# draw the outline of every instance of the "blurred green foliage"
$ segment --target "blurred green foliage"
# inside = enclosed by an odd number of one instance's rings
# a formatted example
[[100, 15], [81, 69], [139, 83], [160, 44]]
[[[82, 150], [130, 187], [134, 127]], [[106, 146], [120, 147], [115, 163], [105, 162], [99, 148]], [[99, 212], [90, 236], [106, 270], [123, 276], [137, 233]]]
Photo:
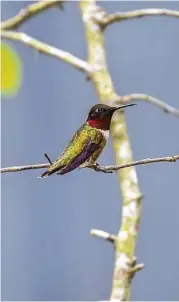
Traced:
[[1, 95], [4, 96], [13, 96], [17, 94], [21, 85], [22, 79], [22, 65], [21, 60], [18, 54], [15, 49], [8, 44], [4, 42], [1, 42], [1, 91]]

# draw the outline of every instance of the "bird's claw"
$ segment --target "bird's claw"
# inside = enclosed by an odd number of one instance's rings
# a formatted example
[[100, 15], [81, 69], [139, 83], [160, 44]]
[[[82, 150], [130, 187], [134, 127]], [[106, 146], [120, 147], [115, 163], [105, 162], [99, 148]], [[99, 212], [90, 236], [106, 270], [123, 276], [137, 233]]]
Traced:
[[102, 169], [102, 167], [97, 163], [96, 162], [94, 167], [93, 165], [93, 169], [97, 172], [109, 173], [113, 173], [115, 171], [111, 170], [108, 170]]

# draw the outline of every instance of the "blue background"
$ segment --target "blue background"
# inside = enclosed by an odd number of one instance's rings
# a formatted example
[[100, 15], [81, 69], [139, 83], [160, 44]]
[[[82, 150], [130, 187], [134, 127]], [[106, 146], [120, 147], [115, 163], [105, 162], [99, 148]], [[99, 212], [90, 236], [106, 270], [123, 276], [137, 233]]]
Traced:
[[[121, 197], [116, 175], [104, 174], [85, 169], [67, 174], [62, 177], [53, 176], [46, 180], [36, 178], [44, 170], [35, 170], [16, 173], [2, 174], [2, 300], [103, 300], [109, 298], [112, 280], [114, 257], [114, 251], [112, 245], [89, 236], [90, 228], [99, 228], [116, 234], [120, 225], [121, 205]], [[17, 96], [11, 99], [2, 98], [2, 167], [45, 162], [44, 152], [48, 153], [53, 160], [58, 156], [74, 132], [84, 121], [90, 107], [99, 101], [92, 83], [85, 80], [84, 74], [63, 62], [39, 53], [17, 42], [9, 42], [18, 52], [23, 63], [23, 84]], [[132, 287], [132, 300], [179, 300], [179, 281], [179, 164], [165, 163], [137, 167], [141, 190], [145, 195], [136, 253], [139, 262], [145, 262], [146, 268], [135, 276]], [[160, 16], [127, 21], [112, 25], [105, 32], [107, 59], [116, 89], [121, 95], [137, 92], [145, 93], [158, 97], [179, 109], [179, 19]], [[125, 110], [128, 128], [135, 160], [150, 157], [175, 155], [179, 153], [179, 120], [146, 103], [139, 102], [139, 106], [133, 110]], [[64, 13], [56, 8], [52, 8], [22, 25], [20, 30], [40, 40], [70, 52], [81, 58], [86, 59], [87, 52], [84, 29], [77, 2], [66, 3]], [[108, 12], [123, 11], [142, 8], [156, 7], [174, 9], [179, 9], [179, 2], [114, 2], [99, 2]], [[2, 1], [2, 19], [4, 20], [14, 15], [29, 3], [21, 1]], [[100, 159], [100, 164], [113, 164], [114, 160], [111, 139]]]

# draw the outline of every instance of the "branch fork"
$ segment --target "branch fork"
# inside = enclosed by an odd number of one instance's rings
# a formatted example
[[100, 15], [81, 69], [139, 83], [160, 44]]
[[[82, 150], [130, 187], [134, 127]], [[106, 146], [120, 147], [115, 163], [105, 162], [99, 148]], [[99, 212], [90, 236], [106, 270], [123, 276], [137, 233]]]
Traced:
[[95, 21], [100, 25], [102, 29], [104, 29], [109, 25], [114, 23], [132, 19], [135, 19], [150, 16], [166, 16], [170, 17], [179, 18], [179, 10], [172, 10], [161, 8], [163, 9], [155, 8], [156, 9], [151, 8], [149, 9], [142, 9], [130, 11], [122, 12], [116, 12], [111, 14], [103, 13], [103, 18], [101, 15], [100, 19], [98, 16], [95, 16]]
[[[126, 264], [126, 268], [125, 270], [127, 274], [130, 281], [129, 280], [130, 284], [133, 278], [134, 278], [135, 274], [143, 269], [144, 269], [145, 265], [142, 263], [137, 264], [137, 258], [134, 256], [132, 260], [133, 261], [127, 261]], [[90, 232], [91, 235], [96, 237], [107, 241], [113, 244], [114, 247], [116, 247], [116, 244], [117, 240], [120, 240], [118, 236], [113, 234], [111, 234], [102, 230], [94, 229], [93, 228]]]

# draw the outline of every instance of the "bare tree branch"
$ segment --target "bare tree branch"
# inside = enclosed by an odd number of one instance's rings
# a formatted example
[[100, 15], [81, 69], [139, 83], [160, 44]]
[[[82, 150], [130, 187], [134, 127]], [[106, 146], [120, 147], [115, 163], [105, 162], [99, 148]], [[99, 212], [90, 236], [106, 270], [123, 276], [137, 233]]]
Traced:
[[5, 168], [1, 168], [0, 171], [1, 173], [10, 172], [16, 172], [28, 170], [37, 169], [47, 168], [51, 165], [48, 163], [44, 164], [34, 164], [30, 165], [18, 166], [9, 167]]
[[179, 12], [178, 10], [160, 9], [154, 8], [156, 9], [150, 8], [152, 9], [142, 9], [124, 12], [118, 12], [111, 14], [107, 14], [103, 13], [103, 15], [97, 14], [96, 13], [95, 19], [103, 28], [110, 24], [117, 22], [120, 22], [126, 20], [144, 17], [149, 16], [166, 16], [179, 18]]
[[1, 22], [0, 28], [3, 29], [12, 29], [17, 28], [23, 23], [27, 20], [43, 11], [48, 8], [58, 4], [58, 3], [61, 4], [65, 1], [59, 0], [52, 0], [48, 1], [39, 1], [32, 4], [21, 10], [20, 11], [17, 15], [5, 21]]
[[177, 109], [173, 107], [161, 100], [156, 98], [149, 95], [144, 94], [140, 93], [136, 93], [129, 95], [119, 96], [119, 98], [117, 102], [115, 100], [115, 103], [119, 102], [120, 104], [125, 103], [129, 103], [133, 101], [140, 100], [142, 101], [146, 101], [158, 107], [164, 111], [166, 113], [171, 114], [177, 117], [179, 117], [179, 109]]
[[[118, 239], [119, 239], [118, 236], [111, 234], [102, 230], [94, 229], [93, 228], [90, 232], [91, 235], [96, 237], [107, 241], [111, 243], [115, 246]], [[137, 264], [137, 258], [135, 257], [133, 257], [132, 261], [128, 264], [131, 266], [128, 273], [129, 274], [129, 278], [132, 279], [134, 277], [135, 273], [140, 271], [140, 270], [144, 269], [145, 266], [144, 263], [141, 263]], [[123, 240], [123, 236], [127, 235], [126, 234], [126, 232], [124, 231], [120, 233], [120, 239]]]
[[111, 172], [117, 171], [121, 169], [126, 168], [133, 166], [148, 164], [154, 163], [165, 162], [177, 162], [175, 161], [179, 160], [179, 155], [175, 155], [177, 156], [164, 157], [154, 158], [141, 159], [143, 160], [136, 161], [129, 163], [128, 163], [121, 165], [112, 165], [104, 166], [92, 165], [88, 168], [91, 168], [98, 172], [102, 172], [107, 173], [110, 171]]
[[[166, 162], [177, 162], [175, 161], [179, 160], [179, 155], [175, 155], [175, 156], [164, 157], [154, 158], [150, 158], [144, 159], [137, 161], [132, 162], [121, 165], [110, 165], [106, 166], [92, 165], [81, 168], [89, 168], [93, 169], [98, 172], [103, 172], [105, 173], [117, 171], [121, 169], [139, 165], [149, 164], [153, 163]], [[31, 165], [17, 166], [2, 168], [0, 170], [1, 173], [10, 172], [17, 172], [27, 170], [38, 169], [47, 168], [51, 165], [48, 163], [44, 164], [35, 164]]]
[[24, 33], [20, 32], [2, 30], [0, 34], [2, 38], [4, 38], [12, 40], [19, 41], [37, 50], [38, 51], [50, 56], [55, 57], [68, 63], [72, 65], [78, 69], [87, 73], [88, 74], [90, 74], [92, 70], [91, 66], [85, 61], [82, 60], [69, 53], [49, 45], [31, 37]]

